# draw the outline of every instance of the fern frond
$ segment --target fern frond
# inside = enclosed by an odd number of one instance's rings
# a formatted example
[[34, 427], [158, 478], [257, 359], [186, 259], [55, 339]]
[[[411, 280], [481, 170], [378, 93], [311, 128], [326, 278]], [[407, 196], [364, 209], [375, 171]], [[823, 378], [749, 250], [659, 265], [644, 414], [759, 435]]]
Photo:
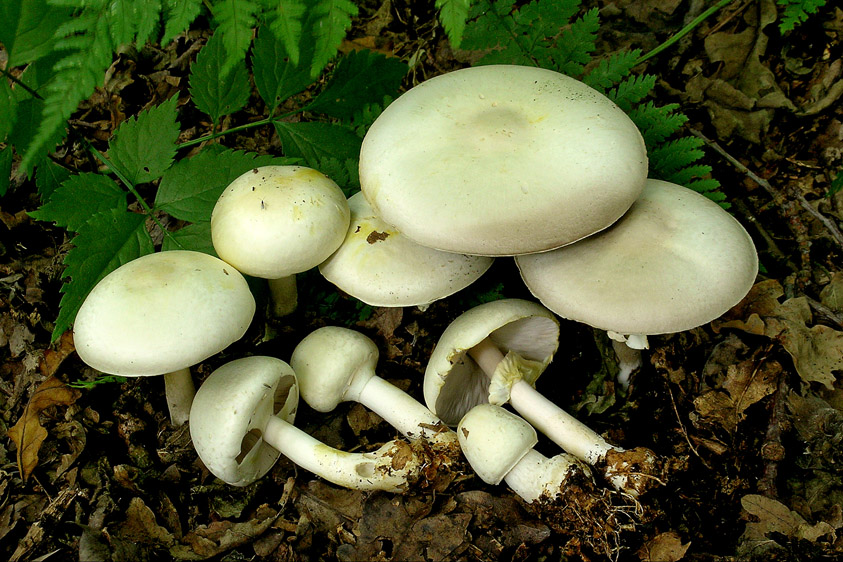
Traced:
[[819, 9], [825, 6], [827, 0], [777, 0], [777, 4], [783, 7], [779, 28], [782, 33], [793, 30], [799, 25], [803, 23], [812, 15], [817, 13]]
[[655, 85], [656, 79], [655, 75], [646, 75], [630, 76], [620, 82], [616, 87], [609, 91], [606, 95], [628, 114], [631, 111], [632, 107], [640, 102], [649, 95]]
[[662, 179], [667, 179], [681, 169], [699, 160], [704, 154], [700, 148], [703, 142], [696, 137], [686, 136], [662, 144], [650, 151], [649, 157], [651, 176]]
[[495, 2], [482, 0], [470, 9], [468, 22], [463, 36], [462, 47], [467, 50], [489, 51], [476, 64], [496, 64], [500, 63], [511, 64], [537, 65], [533, 52], [535, 48], [526, 37], [521, 34], [522, 23], [517, 22], [512, 11], [515, 0], [499, 0]]
[[591, 54], [594, 50], [597, 33], [599, 29], [599, 17], [597, 8], [593, 8], [571, 24], [570, 28], [560, 35], [557, 41], [556, 48], [552, 55], [556, 70], [573, 77], [578, 77], [582, 75], [586, 64], [591, 61]]
[[222, 65], [222, 73], [226, 74], [237, 64], [244, 59], [247, 50], [252, 40], [252, 31], [256, 26], [257, 22], [256, 17], [259, 9], [258, 5], [248, 0], [217, 0], [211, 7], [211, 11], [218, 26], [215, 32], [221, 34], [226, 53], [226, 58]]
[[632, 107], [628, 114], [640, 131], [648, 148], [654, 147], [678, 132], [688, 119], [685, 115], [678, 111], [678, 104], [669, 104], [662, 106], [657, 106], [651, 101]]
[[301, 55], [299, 45], [302, 35], [302, 20], [306, 11], [306, 4], [300, 0], [262, 0], [264, 8], [264, 18], [276, 38], [282, 42], [292, 65], [298, 65]]
[[446, 32], [453, 48], [459, 48], [461, 43], [468, 16], [471, 0], [435, 0], [435, 6], [439, 11], [439, 20]]
[[632, 72], [631, 71], [641, 54], [641, 49], [634, 49], [630, 51], [622, 51], [601, 59], [598, 64], [589, 71], [582, 79], [584, 83], [604, 94], [609, 89], [613, 87]]
[[186, 30], [199, 14], [202, 6], [202, 0], [164, 0], [165, 25], [164, 34], [161, 40], [162, 46], [168, 43], [179, 34]]
[[346, 125], [356, 133], [359, 137], [363, 138], [368, 129], [389, 104], [393, 101], [390, 96], [386, 96], [382, 103], [371, 103], [367, 104], [359, 110], [355, 112], [350, 121]]
[[311, 76], [315, 78], [335, 55], [342, 40], [351, 24], [351, 17], [358, 15], [358, 7], [349, 0], [319, 0], [318, 4], [313, 8], [316, 18], [314, 27], [315, 47], [314, 57], [311, 67]]

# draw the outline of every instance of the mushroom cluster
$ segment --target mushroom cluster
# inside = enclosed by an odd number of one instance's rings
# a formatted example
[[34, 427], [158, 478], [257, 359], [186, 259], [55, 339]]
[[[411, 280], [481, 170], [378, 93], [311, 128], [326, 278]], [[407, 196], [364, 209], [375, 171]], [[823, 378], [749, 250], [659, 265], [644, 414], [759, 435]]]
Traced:
[[[647, 449], [615, 446], [537, 391], [534, 384], [551, 363], [560, 343], [559, 316], [609, 332], [621, 360], [621, 383], [627, 385], [650, 336], [692, 329], [718, 317], [747, 295], [759, 266], [753, 242], [741, 225], [717, 204], [681, 186], [647, 178], [647, 153], [639, 130], [612, 101], [579, 81], [546, 69], [496, 64], [460, 70], [427, 80], [399, 97], [376, 119], [362, 142], [359, 169], [361, 192], [347, 199], [338, 185], [321, 173], [298, 165], [254, 168], [234, 180], [217, 201], [211, 220], [211, 237], [219, 258], [187, 251], [160, 252], [127, 263], [100, 281], [82, 305], [74, 328], [80, 358], [102, 372], [132, 376], [164, 374], [173, 423], [188, 421], [196, 450], [209, 471], [226, 483], [244, 487], [266, 474], [281, 456], [337, 485], [366, 490], [406, 491], [429, 463], [422, 449], [458, 456], [460, 448], [483, 482], [505, 483], [528, 502], [561, 497], [569, 478], [599, 475], [619, 491], [636, 497], [659, 482], [657, 456]], [[290, 313], [296, 306], [295, 274], [314, 268], [345, 293], [376, 307], [426, 306], [468, 287], [489, 269], [495, 257], [513, 257], [526, 287], [541, 303], [509, 298], [482, 304], [462, 313], [444, 330], [426, 366], [421, 402], [377, 376], [378, 345], [360, 332], [333, 326], [318, 328], [297, 345], [288, 362], [269, 356], [243, 356], [217, 367], [195, 394], [188, 368], [220, 352], [245, 334], [257, 307], [242, 274], [269, 279], [275, 316]], [[317, 412], [330, 412], [342, 401], [358, 401], [390, 423], [401, 435], [370, 452], [352, 453], [331, 448], [293, 425], [299, 394]], [[549, 458], [535, 450], [539, 430], [563, 451]]]

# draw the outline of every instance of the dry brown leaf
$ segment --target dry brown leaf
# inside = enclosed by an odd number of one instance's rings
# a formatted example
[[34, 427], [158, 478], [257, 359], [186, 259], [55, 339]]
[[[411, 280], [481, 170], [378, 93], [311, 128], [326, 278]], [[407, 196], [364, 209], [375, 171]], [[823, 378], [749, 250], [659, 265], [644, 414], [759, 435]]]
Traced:
[[55, 350], [51, 349], [45, 350], [44, 354], [39, 363], [39, 370], [42, 375], [46, 377], [50, 377], [54, 375], [65, 358], [69, 356], [75, 349], [73, 340], [72, 331], [68, 330], [62, 334]]
[[41, 426], [39, 418], [42, 411], [50, 406], [59, 405], [69, 405], [74, 403], [80, 395], [79, 391], [70, 388], [54, 377], [49, 377], [40, 384], [33, 394], [16, 424], [8, 432], [8, 436], [17, 446], [17, 459], [18, 467], [22, 480], [26, 481], [38, 463], [38, 452], [41, 445], [47, 436], [47, 431]]
[[773, 361], [763, 362], [759, 367], [754, 360], [746, 360], [737, 364], [729, 365], [726, 377], [722, 385], [722, 390], [713, 390], [702, 395], [694, 400], [695, 407], [702, 416], [716, 422], [731, 433], [737, 428], [738, 423], [745, 418], [745, 409], [776, 391], [778, 377], [782, 369], [780, 363]]
[[182, 540], [183, 544], [176, 544], [169, 551], [175, 559], [188, 560], [207, 559], [247, 543], [252, 543], [266, 531], [278, 517], [278, 512], [263, 504], [257, 510], [254, 518], [245, 522], [216, 521], [206, 526], [201, 526], [187, 534]]
[[783, 296], [783, 289], [777, 280], [766, 280], [755, 285], [745, 299], [720, 319], [711, 324], [715, 332], [723, 328], [734, 328], [758, 335], [763, 335], [778, 341], [792, 357], [797, 372], [805, 382], [818, 382], [832, 389], [836, 379], [834, 371], [843, 370], [843, 333], [823, 325], [807, 326], [813, 318], [807, 299], [800, 297], [792, 298], [780, 303], [778, 299]]
[[836, 312], [843, 312], [843, 272], [837, 272], [832, 275], [831, 281], [822, 290], [820, 294], [820, 299], [823, 304]]
[[821, 537], [834, 532], [833, 527], [825, 522], [820, 522], [814, 525], [810, 524], [796, 512], [792, 511], [779, 501], [761, 495], [752, 494], [741, 497], [741, 506], [758, 521], [749, 521], [741, 538], [744, 549], [751, 549], [758, 545], [765, 543], [774, 543], [772, 533], [778, 533], [794, 539], [803, 539], [813, 542]]
[[661, 533], [645, 543], [636, 553], [643, 562], [677, 562], [683, 558], [687, 551], [691, 543], [689, 542], [683, 544], [678, 534], [674, 531], [670, 531]]

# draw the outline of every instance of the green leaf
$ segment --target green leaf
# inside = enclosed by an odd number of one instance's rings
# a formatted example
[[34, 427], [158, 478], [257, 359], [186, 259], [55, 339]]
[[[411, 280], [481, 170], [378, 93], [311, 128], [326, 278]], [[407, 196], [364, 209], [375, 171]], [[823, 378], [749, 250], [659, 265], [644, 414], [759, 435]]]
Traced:
[[655, 147], [677, 132], [688, 119], [685, 115], [677, 111], [679, 107], [678, 104], [668, 104], [659, 108], [650, 101], [632, 108], [629, 115], [641, 132], [648, 149]]
[[641, 54], [640, 48], [627, 51], [622, 51], [601, 59], [598, 64], [594, 67], [583, 77], [582, 81], [591, 87], [605, 94], [607, 90], [615, 86], [624, 78], [629, 75]]
[[150, 38], [155, 30], [161, 15], [162, 6], [161, 0], [145, 0], [142, 2], [134, 2], [136, 9], [140, 11], [136, 14], [137, 22], [136, 20], [135, 43], [139, 47], [145, 44]]
[[439, 15], [439, 19], [447, 34], [453, 48], [455, 49], [460, 47], [470, 7], [470, 0], [435, 0], [435, 7], [440, 10]]
[[63, 295], [60, 302], [60, 309], [52, 335], [53, 342], [70, 327], [78, 311], [88, 294], [101, 279], [121, 265], [154, 251], [153, 243], [145, 227], [145, 215], [129, 213], [115, 209], [95, 215], [81, 227], [79, 232], [72, 240], [73, 247], [64, 259], [65, 268], [63, 278], [71, 278], [60, 288]]
[[599, 16], [597, 8], [593, 8], [572, 24], [569, 29], [562, 33], [557, 40], [556, 48], [552, 54], [556, 70], [570, 76], [577, 77], [581, 76], [585, 66], [591, 59], [591, 54], [594, 50], [597, 33], [599, 29]]
[[321, 0], [312, 8], [316, 19], [314, 27], [315, 45], [315, 50], [310, 72], [313, 78], [317, 77], [336, 53], [338, 48], [348, 29], [351, 25], [351, 17], [358, 15], [358, 7], [349, 0]]
[[626, 112], [629, 113], [634, 105], [638, 103], [646, 97], [655, 86], [656, 76], [645, 74], [637, 76], [630, 76], [621, 81], [618, 86], [607, 93], [607, 96]]
[[325, 89], [307, 106], [307, 110], [342, 119], [349, 119], [368, 104], [381, 102], [385, 96], [397, 96], [402, 81], [408, 70], [408, 66], [398, 59], [367, 50], [351, 52], [340, 59]]
[[92, 216], [98, 213], [112, 209], [117, 209], [123, 211], [127, 210], [127, 193], [123, 190], [111, 179], [100, 174], [92, 173], [83, 173], [72, 176], [56, 189], [49, 201], [28, 215], [37, 220], [52, 222], [71, 231], [77, 232]]
[[8, 135], [12, 132], [17, 116], [17, 103], [9, 86], [8, 81], [4, 76], [0, 75], [0, 142], [4, 142]]
[[362, 139], [349, 129], [340, 125], [318, 122], [300, 122], [296, 123], [282, 122], [275, 122], [274, 124], [278, 133], [286, 156], [299, 157], [303, 158], [309, 167], [321, 170], [321, 161], [326, 158], [335, 158], [341, 161], [348, 159], [358, 160]]
[[200, 222], [188, 225], [164, 237], [162, 248], [163, 251], [176, 250], [191, 250], [206, 253], [218, 257], [213, 247], [211, 235], [211, 222]]
[[0, 150], [0, 197], [4, 196], [7, 193], [10, 186], [11, 168], [12, 164], [13, 152], [11, 147], [8, 146]]
[[202, 0], [164, 0], [165, 25], [164, 34], [161, 40], [162, 46], [167, 44], [179, 34], [186, 30], [199, 14], [202, 6]]
[[783, 7], [782, 15], [779, 24], [780, 31], [784, 33], [792, 30], [806, 21], [812, 15], [818, 12], [818, 10], [826, 4], [826, 0], [777, 0], [778, 4]]
[[193, 157], [181, 160], [166, 172], [161, 180], [155, 200], [155, 208], [168, 213], [176, 218], [191, 222], [209, 222], [211, 213], [217, 200], [227, 186], [240, 175], [253, 168], [269, 165], [284, 165], [294, 163], [290, 159], [278, 158], [270, 156], [225, 149], [207, 148]]
[[8, 54], [7, 68], [17, 67], [34, 61], [50, 53], [55, 45], [54, 34], [58, 26], [70, 17], [72, 12], [68, 7], [55, 6], [44, 0], [3, 0], [0, 4], [0, 39]]
[[49, 159], [45, 159], [36, 167], [36, 186], [42, 202], [46, 203], [58, 187], [66, 180], [70, 178], [71, 174], [67, 169]]
[[210, 7], [218, 26], [215, 33], [219, 33], [222, 39], [226, 55], [221, 64], [222, 73], [226, 74], [245, 58], [245, 54], [251, 42], [253, 29], [256, 25], [256, 15], [258, 11], [258, 5], [247, 0], [218, 0]]
[[843, 190], [843, 169], [837, 171], [835, 178], [831, 182], [829, 189], [826, 195], [828, 198], [832, 197], [842, 190]]
[[[268, 107], [270, 115], [286, 99], [304, 90], [312, 81], [310, 76], [308, 56], [312, 56], [312, 51], [305, 45], [300, 51], [301, 55], [299, 64], [294, 63], [283, 41], [279, 40], [271, 28], [265, 26], [260, 28], [253, 44], [251, 61], [255, 84], [260, 95]], [[310, 51], [306, 56], [305, 51]]]
[[176, 121], [177, 96], [173, 96], [169, 100], [142, 112], [136, 117], [130, 118], [118, 127], [109, 143], [108, 157], [112, 164], [134, 185], [151, 181], [159, 177], [171, 166], [177, 149], [176, 142], [179, 132], [179, 127]]
[[300, 45], [303, 35], [302, 20], [307, 11], [306, 3], [299, 0], [263, 0], [266, 10], [265, 17], [274, 35], [281, 41], [284, 51], [288, 54], [290, 63], [297, 67], [301, 61], [301, 52]]
[[199, 110], [210, 116], [214, 124], [218, 123], [221, 117], [235, 112], [243, 108], [249, 100], [250, 88], [247, 71], [244, 65], [237, 65], [228, 72], [223, 72], [222, 66], [225, 59], [225, 49], [222, 36], [218, 33], [214, 33], [209, 39], [205, 45], [200, 51], [195, 62], [191, 65], [189, 82], [191, 98]]

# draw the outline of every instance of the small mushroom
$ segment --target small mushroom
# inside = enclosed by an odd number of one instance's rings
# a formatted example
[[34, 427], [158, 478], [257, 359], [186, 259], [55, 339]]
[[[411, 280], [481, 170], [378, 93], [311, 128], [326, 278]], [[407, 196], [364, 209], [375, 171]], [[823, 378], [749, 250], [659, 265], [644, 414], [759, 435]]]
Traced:
[[549, 458], [532, 448], [539, 442], [534, 428], [523, 419], [495, 405], [481, 404], [470, 409], [462, 419], [457, 428], [459, 443], [468, 462], [480, 478], [488, 484], [498, 485], [503, 479], [512, 490], [529, 503], [544, 498], [552, 500], [565, 494], [565, 482], [577, 473], [590, 478], [590, 470], [574, 456], [565, 453]]
[[557, 349], [559, 333], [558, 322], [549, 310], [536, 303], [519, 299], [502, 299], [477, 306], [460, 315], [445, 329], [432, 353], [424, 377], [424, 398], [429, 409], [449, 425], [455, 425], [475, 405], [486, 403], [501, 405], [507, 402], [531, 424], [563, 449], [590, 464], [600, 466], [605, 477], [618, 489], [634, 494], [639, 494], [656, 483], [652, 476], [656, 469], [655, 455], [647, 449], [637, 448], [628, 451], [610, 444], [602, 437], [538, 392], [533, 385], [551, 361]]
[[711, 200], [691, 190], [672, 183], [651, 179], [628, 213], [608, 229], [571, 245], [547, 253], [515, 257], [522, 277], [531, 292], [547, 307], [559, 315], [607, 331], [612, 339], [626, 344], [615, 348], [630, 358], [621, 361], [622, 374], [628, 376], [640, 359], [640, 350], [648, 347], [647, 335], [673, 333], [691, 329], [714, 320], [742, 300], [754, 283], [758, 268], [758, 259], [752, 239], [736, 219]]
[[328, 326], [317, 329], [303, 339], [294, 350], [290, 363], [298, 377], [302, 398], [314, 409], [321, 412], [331, 412], [341, 401], [354, 401], [362, 404], [376, 413], [405, 436], [412, 439], [423, 439], [440, 448], [453, 448], [456, 443], [456, 435], [442, 421], [423, 405], [402, 390], [376, 375], [375, 369], [378, 359], [378, 348], [372, 340], [359, 332], [342, 327]]
[[529, 66], [491, 65], [461, 69], [432, 78], [405, 92], [385, 109], [371, 126], [362, 143], [359, 166], [360, 186], [377, 216], [420, 245], [461, 254], [502, 256], [544, 251], [576, 241], [610, 225], [624, 214], [644, 187], [648, 168], [645, 144], [636, 126], [616, 104], [584, 83], [554, 71]]
[[299, 466], [333, 483], [344, 487], [363, 490], [405, 491], [419, 470], [419, 464], [408, 444], [400, 441], [389, 442], [373, 452], [349, 453], [328, 446], [293, 425], [298, 399], [296, 374], [288, 364], [276, 358], [261, 356], [253, 356], [232, 361], [215, 370], [200, 387], [194, 400], [190, 420], [190, 434], [197, 453], [211, 473], [232, 486], [246, 486], [263, 476], [282, 454]]
[[417, 244], [377, 217], [361, 192], [348, 199], [351, 219], [345, 239], [335, 253], [319, 266], [321, 274], [344, 292], [372, 306], [418, 306], [424, 308], [434, 301], [447, 297], [468, 286], [480, 277], [492, 264], [492, 258], [443, 252]]
[[215, 257], [203, 253], [178, 250], [150, 254], [125, 263], [99, 281], [80, 307], [74, 323], [74, 341], [77, 352], [84, 362], [101, 372], [129, 377], [138, 376], [164, 375], [168, 406], [173, 424], [180, 425], [187, 421], [195, 390], [189, 368], [226, 348], [245, 334], [255, 312], [255, 301], [243, 276], [232, 266]]
[[211, 232], [214, 249], [221, 258], [245, 274], [269, 280], [274, 315], [282, 316], [296, 309], [297, 293], [295, 275], [315, 267], [330, 256], [342, 243], [348, 227], [350, 215], [345, 196], [337, 184], [316, 170], [300, 166], [264, 166], [246, 172], [233, 181], [220, 196], [213, 210], [211, 220]]

